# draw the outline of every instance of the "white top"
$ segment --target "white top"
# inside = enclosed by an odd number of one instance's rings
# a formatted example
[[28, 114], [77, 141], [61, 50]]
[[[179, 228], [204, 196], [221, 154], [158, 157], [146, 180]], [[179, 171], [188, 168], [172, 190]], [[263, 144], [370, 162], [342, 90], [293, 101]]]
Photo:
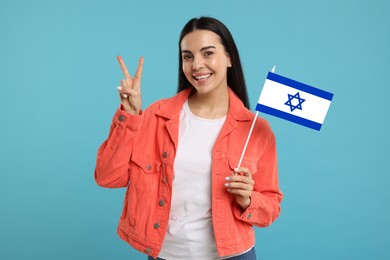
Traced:
[[179, 137], [177, 153], [174, 164], [174, 175], [172, 195], [172, 203], [168, 228], [159, 257], [165, 259], [173, 260], [180, 259], [214, 260], [219, 258], [217, 251], [212, 222], [211, 207], [211, 174], [212, 152], [214, 144], [225, 121], [226, 117], [218, 119], [207, 119], [198, 117], [191, 112], [186, 100], [180, 115]]

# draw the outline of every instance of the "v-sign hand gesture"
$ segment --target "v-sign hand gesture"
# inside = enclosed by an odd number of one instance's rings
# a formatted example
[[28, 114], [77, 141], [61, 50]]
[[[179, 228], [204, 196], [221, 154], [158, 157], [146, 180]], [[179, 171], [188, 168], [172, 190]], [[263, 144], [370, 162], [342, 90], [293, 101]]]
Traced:
[[142, 57], [140, 58], [135, 76], [131, 77], [125, 64], [121, 56], [117, 56], [118, 61], [120, 65], [125, 78], [120, 81], [120, 86], [117, 87], [120, 96], [121, 102], [123, 109], [129, 113], [137, 115], [140, 113], [142, 103], [141, 92], [141, 81], [143, 66], [144, 58]]

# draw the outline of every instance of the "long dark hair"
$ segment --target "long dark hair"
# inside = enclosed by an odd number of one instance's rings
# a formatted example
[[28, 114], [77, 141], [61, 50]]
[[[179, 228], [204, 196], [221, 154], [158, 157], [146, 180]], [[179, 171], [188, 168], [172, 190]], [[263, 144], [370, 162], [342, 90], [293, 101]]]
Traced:
[[215, 18], [208, 17], [192, 18], [184, 27], [180, 35], [179, 44], [179, 57], [178, 80], [178, 92], [179, 92], [192, 86], [185, 76], [182, 70], [182, 65], [181, 42], [185, 35], [196, 30], [208, 30], [216, 33], [219, 37], [221, 42], [229, 56], [232, 66], [227, 68], [227, 83], [228, 85], [240, 99], [249, 110], [249, 103], [247, 91], [239, 55], [236, 45], [230, 32], [224, 24]]

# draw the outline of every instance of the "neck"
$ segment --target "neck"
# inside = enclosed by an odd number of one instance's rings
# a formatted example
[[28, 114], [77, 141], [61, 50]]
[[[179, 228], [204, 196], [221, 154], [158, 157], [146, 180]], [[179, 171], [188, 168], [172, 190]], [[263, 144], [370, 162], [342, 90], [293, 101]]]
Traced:
[[227, 87], [217, 91], [213, 91], [209, 93], [203, 94], [196, 91], [188, 97], [188, 104], [191, 110], [191, 112], [200, 117], [211, 119], [217, 119], [226, 116], [229, 106], [229, 94]]

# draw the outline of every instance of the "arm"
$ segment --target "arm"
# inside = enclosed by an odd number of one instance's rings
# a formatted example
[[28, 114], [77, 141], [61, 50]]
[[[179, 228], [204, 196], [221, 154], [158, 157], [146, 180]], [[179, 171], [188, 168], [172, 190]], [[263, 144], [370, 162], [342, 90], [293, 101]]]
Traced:
[[128, 166], [132, 151], [132, 143], [135, 135], [142, 122], [141, 109], [141, 93], [140, 84], [142, 75], [143, 63], [143, 58], [140, 59], [135, 76], [131, 77], [125, 64], [122, 58], [119, 55], [117, 58], [125, 78], [120, 82], [121, 86], [116, 89], [118, 89], [121, 103], [120, 109], [118, 109], [113, 118], [108, 138], [100, 147], [98, 151], [97, 160], [95, 171], [95, 179], [99, 186], [114, 188], [127, 186], [129, 182]]
[[100, 147], [98, 151], [95, 173], [95, 181], [101, 186], [111, 188], [126, 187], [129, 182], [128, 164], [132, 153], [132, 145], [133, 139], [138, 129], [142, 122], [142, 115], [132, 115], [121, 109], [118, 109], [113, 118], [108, 138]]
[[278, 184], [276, 148], [274, 135], [272, 137], [259, 160], [257, 167], [258, 169], [256, 174], [252, 175], [248, 169], [243, 167], [235, 171], [242, 173], [242, 175], [229, 176], [229, 186], [231, 187], [229, 192], [234, 193], [236, 197], [236, 204], [234, 210], [235, 217], [241, 220], [260, 227], [266, 227], [276, 220], [280, 213], [280, 203], [283, 197]]

